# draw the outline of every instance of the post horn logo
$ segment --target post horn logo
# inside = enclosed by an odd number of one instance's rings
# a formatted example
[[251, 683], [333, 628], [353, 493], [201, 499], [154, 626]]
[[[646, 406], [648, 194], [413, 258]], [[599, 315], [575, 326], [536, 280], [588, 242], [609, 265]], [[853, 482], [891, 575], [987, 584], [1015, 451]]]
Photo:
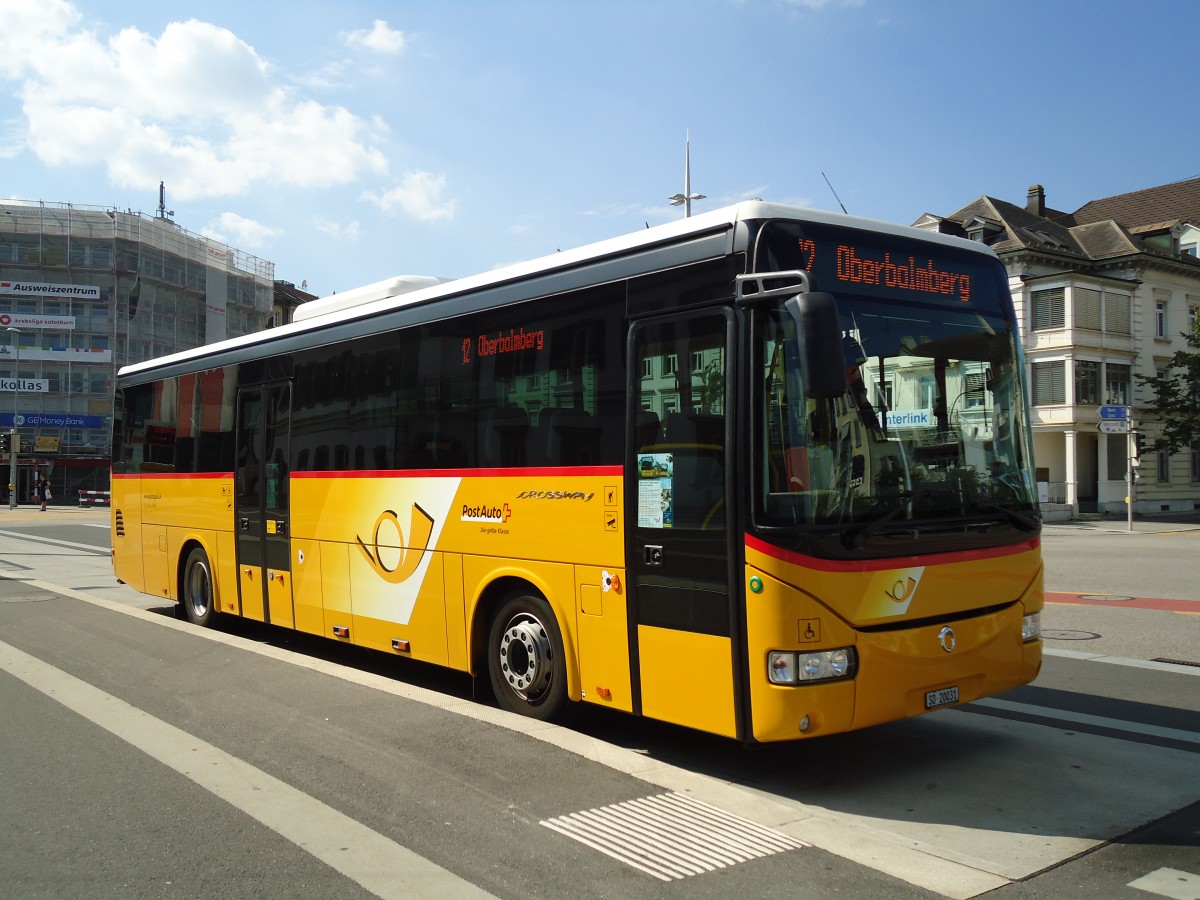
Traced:
[[[434, 519], [418, 505], [413, 503], [407, 542], [395, 511], [385, 510], [379, 515], [374, 526], [370, 545], [356, 534], [360, 549], [370, 565], [380, 577], [390, 584], [400, 584], [414, 574], [428, 545], [433, 529]], [[380, 547], [381, 531], [386, 524], [395, 531], [395, 543]], [[390, 564], [394, 556], [395, 562]]]
[[906, 603], [912, 600], [918, 584], [917, 580], [910, 576], [905, 579], [898, 579], [893, 586], [891, 590], [885, 590], [884, 592], [888, 599], [895, 603]]

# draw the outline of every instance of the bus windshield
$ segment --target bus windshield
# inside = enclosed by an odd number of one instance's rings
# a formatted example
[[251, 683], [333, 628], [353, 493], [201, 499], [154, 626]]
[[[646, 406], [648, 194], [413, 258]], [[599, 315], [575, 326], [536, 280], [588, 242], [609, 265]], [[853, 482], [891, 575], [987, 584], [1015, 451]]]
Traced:
[[[834, 272], [816, 275], [820, 289], [834, 293], [838, 304], [847, 391], [834, 399], [807, 397], [794, 324], [782, 306], [765, 306], [757, 312], [756, 347], [761, 389], [757, 399], [761, 496], [756, 519], [766, 526], [837, 526], [845, 549], [856, 550], [873, 535], [898, 529], [943, 528], [966, 519], [1033, 532], [1038, 528], [1030, 448], [1027, 444], [1019, 349], [1001, 274], [961, 253], [951, 260], [882, 250], [841, 241]], [[884, 278], [850, 280], [848, 258], [888, 265], [894, 257], [943, 275], [925, 295], [907, 286], [889, 288]]]

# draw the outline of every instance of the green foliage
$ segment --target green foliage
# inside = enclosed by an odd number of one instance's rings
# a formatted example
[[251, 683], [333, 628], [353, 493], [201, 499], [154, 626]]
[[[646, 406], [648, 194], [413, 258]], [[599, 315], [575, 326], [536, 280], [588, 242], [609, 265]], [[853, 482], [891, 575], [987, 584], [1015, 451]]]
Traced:
[[701, 412], [719, 414], [723, 412], [723, 402], [725, 386], [725, 379], [722, 359], [714, 359], [705, 364], [702, 372], [695, 373], [694, 377], [699, 386], [699, 403]]
[[1197, 349], [1177, 351], [1161, 374], [1153, 378], [1137, 377], [1155, 393], [1149, 408], [1162, 428], [1162, 433], [1153, 446], [1153, 450], [1163, 450], [1173, 454], [1200, 441], [1200, 351], [1200, 318], [1196, 319], [1192, 334], [1188, 336], [1188, 345]]

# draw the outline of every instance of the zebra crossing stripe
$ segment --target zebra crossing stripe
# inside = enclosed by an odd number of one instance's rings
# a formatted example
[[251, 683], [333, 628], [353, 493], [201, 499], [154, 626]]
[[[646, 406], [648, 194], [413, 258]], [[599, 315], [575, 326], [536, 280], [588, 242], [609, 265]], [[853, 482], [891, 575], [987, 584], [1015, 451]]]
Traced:
[[666, 793], [544, 820], [540, 824], [662, 881], [671, 881], [703, 874], [754, 859], [808, 846], [803, 842], [679, 793]]

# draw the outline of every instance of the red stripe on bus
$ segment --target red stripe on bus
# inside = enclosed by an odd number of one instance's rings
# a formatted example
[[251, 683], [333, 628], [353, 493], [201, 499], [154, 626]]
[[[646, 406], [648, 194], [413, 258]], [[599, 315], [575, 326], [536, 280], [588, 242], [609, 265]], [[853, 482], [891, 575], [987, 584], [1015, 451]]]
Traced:
[[146, 473], [112, 473], [111, 477], [115, 480], [128, 479], [175, 479], [179, 480], [196, 479], [209, 479], [234, 478], [234, 472], [199, 473], [181, 472], [164, 473], [160, 472], [148, 472]]
[[560, 466], [556, 467], [524, 467], [424, 470], [400, 470], [312, 471], [293, 472], [291, 477], [309, 479], [328, 478], [332, 479], [351, 478], [396, 478], [495, 477], [542, 477], [587, 476], [622, 477], [624, 469], [620, 466]]
[[[598, 477], [623, 477], [623, 468], [619, 466], [561, 466], [557, 467], [527, 467], [431, 470], [406, 470], [304, 471], [291, 473], [292, 478], [318, 479], [365, 478], [393, 478], [484, 477], [561, 477], [565, 476]], [[234, 472], [208, 473], [112, 473], [112, 479], [205, 479], [234, 477]]]
[[778, 560], [791, 564], [821, 571], [848, 572], [871, 572], [919, 565], [956, 563], [999, 558], [1035, 550], [1040, 544], [1040, 537], [1008, 546], [982, 549], [865, 560], [833, 560], [814, 557], [777, 547], [751, 535], [745, 535], [745, 542], [747, 547]]

